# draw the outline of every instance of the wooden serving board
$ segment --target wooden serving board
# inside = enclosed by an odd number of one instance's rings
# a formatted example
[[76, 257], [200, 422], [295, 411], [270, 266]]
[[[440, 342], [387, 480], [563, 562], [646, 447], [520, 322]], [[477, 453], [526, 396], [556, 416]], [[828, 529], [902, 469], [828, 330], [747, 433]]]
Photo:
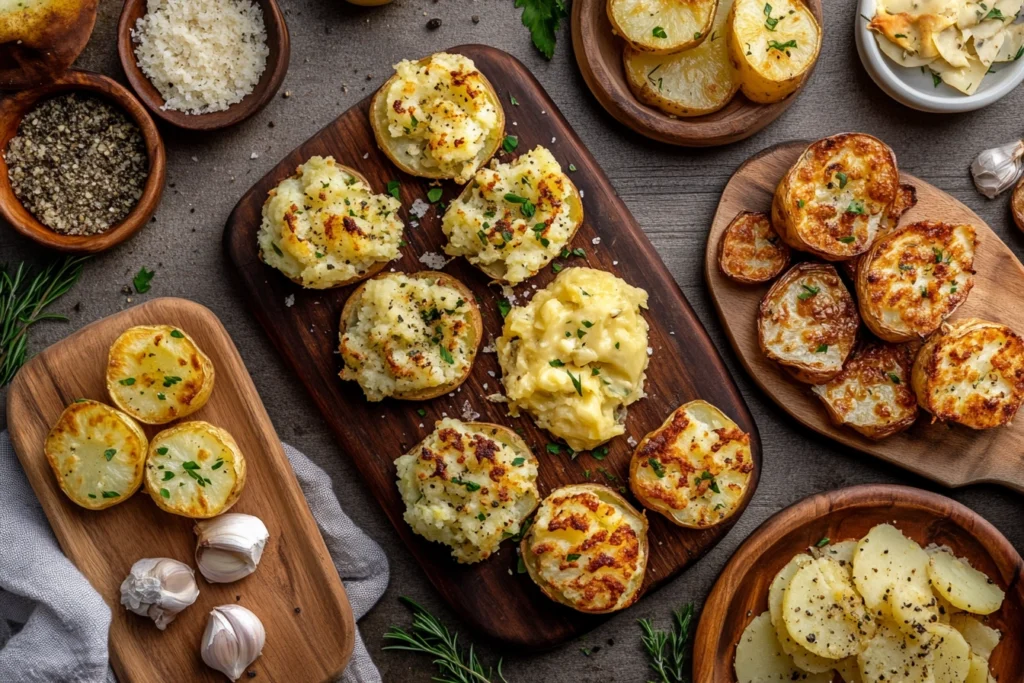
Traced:
[[[62, 548], [111, 608], [110, 661], [121, 682], [223, 681], [225, 676], [203, 664], [199, 650], [209, 611], [219, 604], [238, 603], [252, 610], [263, 622], [268, 637], [261, 657], [249, 668], [264, 682], [291, 683], [297, 670], [309, 681], [332, 681], [344, 668], [353, 650], [355, 625], [345, 591], [268, 416], [234, 344], [218, 319], [206, 308], [183, 299], [159, 298], [93, 323], [34, 357], [15, 377], [8, 394], [8, 423], [16, 452]], [[104, 382], [109, 345], [128, 327], [149, 324], [171, 324], [188, 332], [212, 360], [216, 371], [215, 390], [206, 406], [186, 419], [204, 420], [228, 430], [237, 441], [248, 463], [246, 487], [231, 511], [256, 515], [266, 524], [271, 536], [257, 571], [235, 584], [210, 584], [196, 571], [200, 592], [197, 600], [161, 633], [149, 619], [129, 612], [121, 605], [119, 588], [134, 562], [144, 557], [171, 557], [195, 567], [193, 521], [161, 511], [142, 488], [129, 500], [103, 511], [88, 511], [73, 504], [60, 489], [42, 450], [46, 435], [65, 407], [79, 397], [110, 403]], [[162, 428], [143, 426], [149, 439]]]
[[[932, 423], [924, 410], [912, 428], [881, 441], [873, 441], [850, 429], [834, 425], [808, 385], [795, 381], [781, 367], [766, 358], [759, 348], [756, 324], [756, 310], [771, 284], [755, 286], [741, 285], [723, 275], [717, 263], [720, 237], [730, 222], [741, 210], [770, 211], [772, 196], [781, 177], [789, 169], [809, 143], [794, 141], [766, 149], [743, 164], [730, 179], [723, 193], [706, 243], [705, 276], [713, 302], [737, 356], [756, 383], [784, 410], [804, 426], [845, 445], [903, 467], [951, 488], [973, 483], [993, 482], [1024, 492], [1024, 419], [1019, 419], [1011, 426], [978, 432], [959, 425]], [[1024, 334], [1024, 308], [1019, 303], [1024, 296], [1024, 268], [1007, 246], [975, 213], [943, 191], [908, 174], [901, 174], [901, 181], [916, 186], [918, 203], [901, 219], [901, 225], [923, 220], [970, 223], [977, 229], [978, 243], [975, 258], [975, 285], [966, 301], [951, 318], [975, 317], [1003, 323]]]
[[794, 556], [825, 538], [835, 542], [863, 537], [875, 524], [890, 523], [921, 545], [946, 545], [996, 582], [1007, 594], [1000, 610], [984, 619], [986, 624], [1002, 632], [1002, 640], [990, 659], [991, 670], [999, 681], [1019, 681], [1024, 667], [1024, 648], [1021, 643], [1024, 626], [1024, 560], [997, 529], [972, 510], [944, 496], [904, 486], [868, 484], [813, 495], [785, 509], [768, 519], [741, 545], [722, 572], [703, 607], [693, 650], [702, 654], [694, 659], [693, 680], [703, 683], [734, 683], [735, 647], [743, 631], [754, 618], [766, 610], [768, 589], [777, 572]]
[[[615, 34], [607, 14], [607, 0], [573, 0], [571, 20], [573, 47], [579, 68], [591, 92], [608, 113], [621, 123], [643, 136], [669, 144], [691, 147], [719, 146], [742, 140], [760, 131], [782, 115], [799, 95], [813, 71], [814, 66], [796, 91], [780, 102], [772, 104], [758, 104], [748, 99], [740, 92], [721, 110], [707, 115], [692, 117], [676, 117], [638, 100], [630, 88], [624, 72], [623, 59], [624, 41]], [[824, 31], [824, 26], [821, 0], [803, 0], [814, 15]], [[826, 47], [823, 34], [823, 51]]]
[[[566, 169], [573, 163], [572, 179], [581, 191], [587, 219], [570, 246], [586, 250], [586, 257], [558, 261], [567, 267], [588, 265], [613, 272], [650, 294], [650, 343], [653, 353], [645, 387], [648, 397], [628, 408], [627, 435], [612, 440], [608, 457], [600, 462], [587, 452], [574, 459], [545, 451], [551, 438], [526, 417], [511, 419], [504, 405], [489, 402], [484, 397], [502, 390], [496, 354], [480, 352], [469, 378], [456, 393], [425, 402], [367, 402], [357, 384], [338, 379], [341, 366], [337, 352], [340, 309], [354, 287], [325, 291], [304, 290], [258, 260], [256, 237], [267, 192], [312, 155], [329, 155], [363, 173], [380, 193], [390, 179], [400, 179], [406, 246], [392, 268], [409, 273], [427, 268], [419, 256], [442, 253], [441, 209], [433, 205], [414, 227], [408, 209], [416, 199], [427, 201], [428, 182], [400, 173], [377, 148], [367, 116], [370, 98], [353, 107], [285, 158], [240, 200], [226, 226], [225, 245], [253, 310], [282, 355], [299, 376], [337, 436], [342, 450], [353, 458], [366, 483], [438, 591], [477, 631], [508, 644], [532, 648], [552, 646], [597, 624], [603, 618], [584, 616], [546, 599], [525, 574], [516, 574], [517, 558], [511, 541], [485, 562], [469, 566], [456, 564], [445, 546], [422, 540], [403, 520], [404, 505], [396, 487], [393, 460], [424, 438], [443, 416], [461, 417], [468, 406], [484, 420], [520, 429], [541, 462], [539, 484], [542, 496], [562, 485], [590, 480], [623, 487], [632, 450], [626, 436], [639, 440], [681, 403], [699, 397], [717, 405], [751, 435], [756, 468], [744, 507], [756, 488], [760, 464], [760, 444], [756, 426], [715, 348], [665, 266], [596, 163], [529, 71], [509, 54], [485, 46], [469, 45], [448, 50], [468, 55], [495, 86], [506, 111], [507, 133], [519, 136], [519, 153], [543, 143]], [[643, 591], [650, 591], [676, 575], [715, 544], [739, 516], [739, 511], [728, 524], [702, 531], [679, 529], [656, 514], [651, 514], [650, 557]], [[484, 319], [484, 346], [501, 333], [500, 290], [461, 258], [443, 267], [477, 294]], [[549, 267], [516, 290], [520, 298], [549, 283], [555, 275]], [[442, 202], [451, 201], [460, 188], [445, 182]]]

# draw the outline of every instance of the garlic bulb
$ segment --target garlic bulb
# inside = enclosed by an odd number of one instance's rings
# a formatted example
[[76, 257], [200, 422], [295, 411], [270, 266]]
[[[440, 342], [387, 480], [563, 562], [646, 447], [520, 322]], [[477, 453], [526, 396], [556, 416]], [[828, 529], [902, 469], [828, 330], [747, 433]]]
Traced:
[[216, 607], [210, 612], [209, 619], [202, 639], [201, 650], [202, 659], [207, 665], [225, 674], [233, 681], [239, 678], [248, 666], [260, 656], [266, 637], [265, 630], [261, 621], [255, 614], [246, 608], [235, 604], [229, 604]]
[[120, 588], [122, 605], [132, 612], [152, 618], [158, 629], [163, 630], [183, 610], [195, 602], [199, 593], [192, 568], [181, 562], [168, 558], [144, 558], [134, 563], [127, 578], [123, 581]]
[[1024, 141], [1018, 141], [984, 151], [978, 155], [971, 166], [971, 171], [977, 190], [990, 199], [1013, 187], [1024, 171], [1021, 160], [1024, 155]]
[[255, 516], [238, 513], [228, 513], [211, 519], [198, 522], [195, 526], [198, 542], [196, 553], [197, 566], [204, 577], [212, 583], [227, 583], [242, 579], [255, 571], [270, 535], [263, 522]]

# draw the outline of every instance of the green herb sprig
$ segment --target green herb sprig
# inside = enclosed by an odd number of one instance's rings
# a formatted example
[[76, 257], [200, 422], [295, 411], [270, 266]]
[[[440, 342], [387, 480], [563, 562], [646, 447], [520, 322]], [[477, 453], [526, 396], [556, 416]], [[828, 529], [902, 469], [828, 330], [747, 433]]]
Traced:
[[689, 683], [688, 669], [689, 659], [687, 645], [691, 635], [691, 627], [694, 616], [693, 604], [687, 604], [682, 608], [673, 612], [672, 628], [668, 631], [655, 629], [650, 619], [641, 619], [637, 621], [642, 631], [641, 639], [650, 667], [657, 676], [655, 683]]

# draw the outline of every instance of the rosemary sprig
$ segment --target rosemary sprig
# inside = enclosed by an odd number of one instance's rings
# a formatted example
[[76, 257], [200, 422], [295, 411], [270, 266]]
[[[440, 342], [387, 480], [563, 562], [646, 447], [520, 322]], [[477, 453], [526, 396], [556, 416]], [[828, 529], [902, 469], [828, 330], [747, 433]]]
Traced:
[[384, 636], [385, 640], [394, 641], [398, 644], [384, 646], [383, 650], [400, 650], [431, 655], [440, 675], [432, 679], [441, 683], [508, 683], [501, 672], [502, 660], [498, 661], [496, 670], [485, 669], [477, 656], [471, 643], [466, 651], [458, 645], [458, 633], [451, 633], [444, 624], [412, 599], [403, 596], [398, 599], [413, 612], [413, 622], [409, 631], [393, 625]]
[[0, 387], [7, 385], [25, 361], [27, 353], [28, 329], [36, 323], [45, 320], [68, 320], [65, 316], [44, 312], [48, 307], [70, 290], [80, 276], [83, 262], [89, 257], [66, 257], [60, 262], [54, 262], [33, 276], [24, 261], [12, 270], [5, 266], [0, 267]]
[[681, 609], [673, 612], [673, 622], [671, 631], [666, 631], [655, 629], [650, 619], [642, 619], [638, 620], [642, 633], [641, 639], [649, 661], [650, 668], [657, 674], [658, 678], [654, 683], [689, 683], [689, 677], [686, 671], [689, 658], [687, 648], [694, 611], [693, 604], [687, 604]]

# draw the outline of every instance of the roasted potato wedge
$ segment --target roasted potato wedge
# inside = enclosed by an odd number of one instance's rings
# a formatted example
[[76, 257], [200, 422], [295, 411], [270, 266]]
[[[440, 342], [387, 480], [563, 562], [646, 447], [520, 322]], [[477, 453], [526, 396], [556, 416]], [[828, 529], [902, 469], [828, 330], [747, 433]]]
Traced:
[[608, 0], [606, 10], [614, 32], [620, 36], [635, 50], [660, 54], [669, 54], [691, 49], [703, 43], [710, 35], [719, 0]]
[[753, 619], [744, 631], [737, 644], [734, 662], [734, 667], [738, 683], [765, 683], [769, 681], [800, 681], [806, 683], [832, 683], [832, 672], [809, 674], [798, 668], [790, 657], [782, 650], [768, 612], [764, 612]]
[[770, 217], [765, 213], [744, 211], [737, 215], [722, 234], [719, 245], [719, 267], [727, 277], [743, 284], [758, 284], [770, 281], [785, 269], [790, 260], [790, 250], [772, 227]]

